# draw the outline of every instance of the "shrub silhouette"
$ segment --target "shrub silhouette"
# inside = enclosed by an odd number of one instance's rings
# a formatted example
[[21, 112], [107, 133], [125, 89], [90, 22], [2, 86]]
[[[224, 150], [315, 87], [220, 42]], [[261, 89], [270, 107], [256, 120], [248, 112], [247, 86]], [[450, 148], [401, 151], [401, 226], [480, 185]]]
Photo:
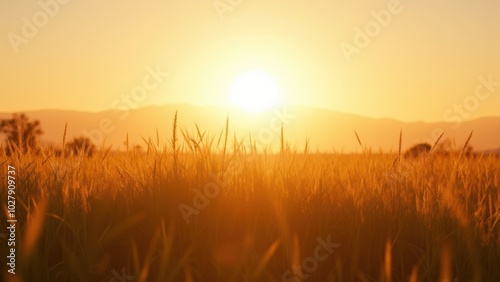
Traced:
[[405, 158], [417, 158], [417, 157], [425, 155], [429, 153], [432, 147], [427, 143], [420, 143], [413, 146], [407, 150], [406, 151], [404, 155]]
[[96, 146], [92, 143], [90, 139], [86, 137], [77, 137], [79, 138], [75, 138], [69, 143], [67, 145], [65, 152], [66, 155], [77, 155], [82, 154], [86, 156], [92, 156], [96, 148]]

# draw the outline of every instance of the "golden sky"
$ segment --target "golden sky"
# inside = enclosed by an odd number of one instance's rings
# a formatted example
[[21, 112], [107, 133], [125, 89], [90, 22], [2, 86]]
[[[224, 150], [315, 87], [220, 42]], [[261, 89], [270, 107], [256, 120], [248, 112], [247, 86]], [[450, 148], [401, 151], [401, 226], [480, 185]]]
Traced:
[[[152, 104], [179, 103], [225, 105], [229, 103], [228, 87], [238, 75], [249, 70], [260, 70], [269, 74], [280, 88], [283, 103], [316, 106], [373, 117], [387, 117], [405, 120], [446, 121], [459, 113], [468, 119], [499, 114], [500, 101], [500, 1], [415, 0], [387, 1], [289, 1], [279, 0], [163, 1], [51, 0], [31, 1], [0, 1], [0, 63], [0, 111], [9, 112], [42, 109], [68, 109], [86, 111], [99, 111], [129, 104], [135, 108]], [[141, 87], [148, 90], [131, 99], [129, 93]]]

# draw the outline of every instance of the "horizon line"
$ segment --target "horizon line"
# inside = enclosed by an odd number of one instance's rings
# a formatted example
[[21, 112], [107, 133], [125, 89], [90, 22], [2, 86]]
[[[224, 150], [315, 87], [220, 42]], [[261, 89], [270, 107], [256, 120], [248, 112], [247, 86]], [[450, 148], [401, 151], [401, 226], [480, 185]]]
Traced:
[[[331, 108], [313, 105], [295, 104], [288, 104], [284, 105], [277, 105], [271, 108], [271, 109], [279, 107], [298, 107], [310, 109], [318, 109], [338, 113], [377, 120], [391, 120], [408, 124], [413, 123], [425, 123], [429, 124], [436, 123], [450, 123], [443, 120], [425, 120], [421, 119], [411, 120], [406, 120], [387, 116], [381, 117], [365, 115], [358, 113], [344, 111]], [[100, 110], [88, 110], [53, 108], [43, 108], [41, 109], [33, 109], [13, 111], [0, 111], [0, 114], [20, 114], [25, 113], [58, 111], [61, 112], [71, 112], [87, 114], [99, 114], [114, 110], [111, 108]], [[143, 110], [149, 108], [156, 108], [173, 106], [203, 108], [225, 108], [235, 110], [234, 106], [228, 105], [200, 104], [184, 103], [167, 103], [163, 104], [151, 104], [140, 107], [130, 108], [131, 111]], [[484, 116], [477, 117], [470, 119], [463, 119], [463, 122], [470, 122], [488, 118], [500, 118], [500, 115], [486, 115]], [[270, 111], [269, 109], [261, 113], [264, 113]]]

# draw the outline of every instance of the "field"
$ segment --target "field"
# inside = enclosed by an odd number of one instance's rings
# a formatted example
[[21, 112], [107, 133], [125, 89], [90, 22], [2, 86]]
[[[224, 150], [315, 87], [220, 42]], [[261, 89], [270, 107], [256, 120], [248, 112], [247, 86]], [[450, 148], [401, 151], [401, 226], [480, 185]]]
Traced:
[[[363, 154], [323, 154], [311, 152], [308, 147], [293, 149], [281, 134], [281, 149], [273, 153], [245, 147], [243, 140], [230, 137], [226, 128], [221, 134], [211, 136], [200, 132], [190, 135], [177, 129], [169, 137], [146, 140], [147, 149], [141, 151], [130, 148], [124, 153], [102, 148], [90, 157], [83, 154], [67, 156], [46, 148], [36, 155], [31, 153], [0, 154], [1, 179], [6, 179], [9, 166], [16, 168], [16, 206], [17, 230], [16, 275], [7, 275], [5, 262], [0, 267], [6, 281], [500, 281], [500, 159], [494, 155], [467, 156], [459, 152], [446, 156], [433, 153], [407, 160], [398, 152], [392, 154], [375, 152], [364, 146]], [[7, 243], [2, 239], [0, 254], [3, 262], [8, 255]], [[0, 186], [2, 200], [7, 193], [7, 180], [2, 180]], [[3, 210], [7, 211], [6, 201], [2, 201]]]

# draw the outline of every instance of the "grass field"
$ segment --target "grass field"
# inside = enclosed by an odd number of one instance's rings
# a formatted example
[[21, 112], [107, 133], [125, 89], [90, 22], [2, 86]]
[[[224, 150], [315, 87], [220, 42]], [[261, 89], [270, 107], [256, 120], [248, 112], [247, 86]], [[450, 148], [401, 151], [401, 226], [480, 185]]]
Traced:
[[[399, 158], [400, 153], [376, 153], [365, 149], [363, 154], [321, 154], [309, 152], [308, 148], [293, 149], [282, 139], [280, 152], [260, 152], [243, 146], [241, 140], [228, 137], [227, 128], [219, 135], [209, 136], [201, 133], [190, 136], [176, 129], [171, 137], [146, 140], [148, 150], [120, 152], [102, 149], [90, 157], [80, 155], [65, 157], [47, 149], [36, 155], [28, 153], [0, 156], [1, 179], [7, 179], [8, 165], [16, 168], [17, 265], [15, 275], [7, 274], [5, 262], [1, 267], [6, 281], [500, 281], [500, 159], [494, 155], [467, 157], [459, 153], [445, 156], [433, 153], [418, 159]], [[3, 262], [8, 254], [7, 244], [3, 238], [0, 249]], [[2, 180], [0, 186], [2, 200], [7, 193], [7, 181]], [[6, 210], [6, 200], [1, 205]]]

